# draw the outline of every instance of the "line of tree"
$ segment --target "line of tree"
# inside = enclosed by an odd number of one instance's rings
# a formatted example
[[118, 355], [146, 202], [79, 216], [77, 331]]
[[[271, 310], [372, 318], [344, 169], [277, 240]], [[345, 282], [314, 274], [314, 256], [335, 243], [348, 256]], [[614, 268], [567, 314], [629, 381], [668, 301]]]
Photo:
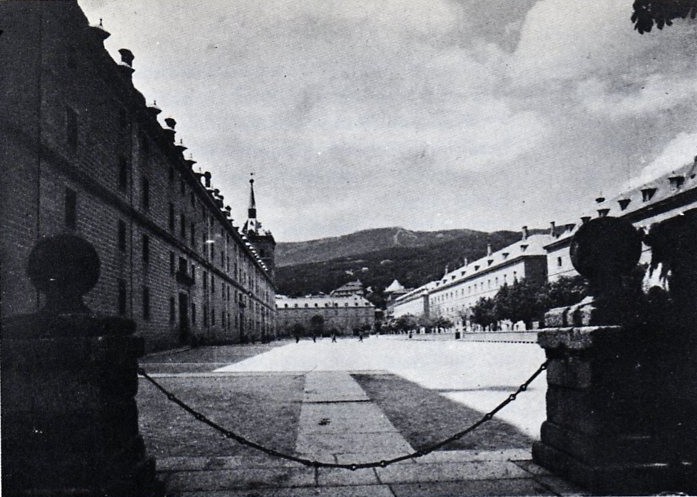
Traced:
[[443, 331], [453, 327], [454, 323], [449, 319], [442, 316], [433, 317], [419, 316], [418, 317], [411, 314], [405, 314], [384, 325], [383, 329], [388, 332], [399, 332], [403, 333], [423, 329], [427, 332], [436, 331]]
[[534, 321], [541, 321], [546, 311], [556, 307], [568, 306], [577, 303], [587, 295], [588, 287], [583, 277], [579, 276], [563, 277], [553, 282], [538, 284], [531, 283], [524, 279], [502, 286], [493, 298], [481, 297], [471, 309], [471, 321], [484, 327], [495, 328], [499, 322], [508, 320], [515, 322], [523, 321], [529, 329]]

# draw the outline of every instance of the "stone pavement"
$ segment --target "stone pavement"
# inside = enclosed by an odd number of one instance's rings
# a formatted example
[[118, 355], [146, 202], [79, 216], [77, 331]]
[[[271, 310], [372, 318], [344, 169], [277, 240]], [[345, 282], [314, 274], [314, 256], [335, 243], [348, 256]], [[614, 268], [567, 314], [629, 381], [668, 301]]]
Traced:
[[[419, 458], [403, 461], [384, 468], [351, 470], [339, 468], [313, 468], [297, 463], [267, 456], [260, 452], [252, 457], [174, 457], [157, 459], [158, 473], [172, 496], [290, 496], [380, 497], [498, 495], [584, 495], [581, 491], [532, 463], [529, 450], [512, 449], [492, 451], [438, 451]], [[412, 448], [353, 378], [345, 371], [318, 371], [305, 374], [305, 384], [295, 454], [327, 462], [354, 463], [386, 459], [413, 452]]]

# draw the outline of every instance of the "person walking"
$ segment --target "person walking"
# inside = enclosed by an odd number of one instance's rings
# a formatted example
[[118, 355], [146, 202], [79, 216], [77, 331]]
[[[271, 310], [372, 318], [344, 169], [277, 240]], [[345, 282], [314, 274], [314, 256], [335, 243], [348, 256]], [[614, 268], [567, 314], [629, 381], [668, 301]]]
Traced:
[[332, 333], [332, 338], [331, 342], [334, 343], [336, 343], [337, 342], [336, 335], [335, 333]]
[[359, 332], [359, 342], [363, 342], [363, 336], [362, 332]]

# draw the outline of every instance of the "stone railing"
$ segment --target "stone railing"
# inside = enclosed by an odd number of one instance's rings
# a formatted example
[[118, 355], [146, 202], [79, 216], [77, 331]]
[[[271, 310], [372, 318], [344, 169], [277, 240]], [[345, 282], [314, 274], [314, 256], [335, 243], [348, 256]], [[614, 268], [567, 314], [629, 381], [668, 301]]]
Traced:
[[595, 493], [631, 495], [661, 492], [697, 492], [697, 326], [694, 318], [697, 307], [697, 215], [687, 214], [655, 226], [644, 240], [652, 247], [652, 266], [666, 268], [671, 295], [652, 292], [647, 295], [622, 286], [622, 279], [636, 266], [641, 248], [641, 237], [630, 224], [614, 218], [598, 218], [582, 226], [572, 242], [571, 255], [576, 269], [589, 280], [592, 296], [577, 305], [550, 311], [545, 319], [547, 328], [538, 333], [538, 343], [544, 348], [549, 361], [548, 369], [547, 418], [541, 428], [541, 441], [533, 444], [534, 461]]

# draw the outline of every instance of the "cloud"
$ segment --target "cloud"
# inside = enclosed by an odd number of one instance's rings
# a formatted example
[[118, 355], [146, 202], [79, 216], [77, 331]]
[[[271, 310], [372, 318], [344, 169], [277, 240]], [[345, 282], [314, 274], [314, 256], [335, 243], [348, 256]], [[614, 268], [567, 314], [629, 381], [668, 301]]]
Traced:
[[646, 50], [659, 42], [654, 38], [636, 36], [629, 21], [630, 11], [627, 0], [586, 0], [582, 2], [570, 2], [566, 0], [540, 0], [530, 10], [523, 24], [520, 41], [513, 55], [511, 75], [517, 85], [535, 84], [549, 80], [571, 80], [591, 74], [621, 71], [635, 61], [632, 56], [638, 49]]
[[577, 94], [584, 108], [596, 115], [601, 115], [613, 119], [618, 119], [630, 117], [641, 117], [646, 114], [656, 112], [661, 112], [686, 103], [697, 96], [697, 81], [694, 77], [686, 78], [677, 78], [662, 74], [650, 74], [643, 83], [631, 84], [626, 87], [612, 90], [610, 82], [593, 78], [580, 82], [577, 87]]
[[634, 188], [650, 182], [681, 167], [686, 164], [693, 161], [697, 154], [697, 131], [689, 133], [687, 132], [681, 132], [672, 140], [668, 143], [654, 160], [641, 170], [640, 174], [630, 180], [625, 186], [626, 189]]

